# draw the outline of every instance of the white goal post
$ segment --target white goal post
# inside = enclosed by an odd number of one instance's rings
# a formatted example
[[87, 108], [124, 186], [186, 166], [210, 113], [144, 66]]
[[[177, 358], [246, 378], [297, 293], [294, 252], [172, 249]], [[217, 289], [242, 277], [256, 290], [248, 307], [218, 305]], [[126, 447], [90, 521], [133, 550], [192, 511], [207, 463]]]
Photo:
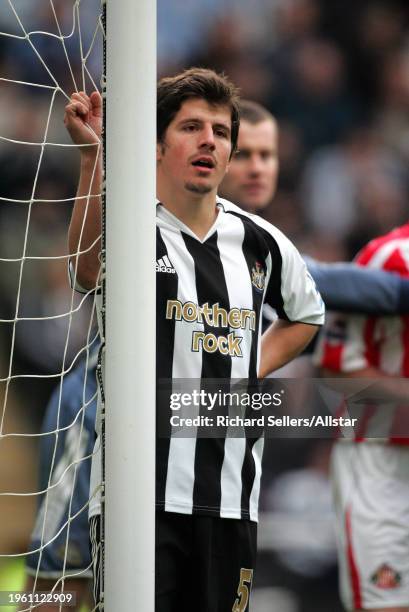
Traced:
[[132, 612], [136, 609], [151, 612], [154, 608], [155, 386], [155, 329], [156, 313], [154, 264], [155, 256], [155, 166], [156, 120], [156, 3], [151, 0], [107, 0], [106, 153], [106, 360], [105, 515], [105, 612]]
[[[87, 528], [89, 468], [94, 439], [96, 345], [100, 344], [95, 322], [96, 291], [80, 294], [69, 286], [67, 268], [80, 252], [68, 253], [67, 237], [70, 214], [76, 198], [79, 153], [63, 124], [64, 108], [73, 92], [102, 90], [105, 110], [102, 259], [102, 339], [105, 343], [105, 379], [102, 386], [102, 426], [105, 433], [102, 524], [103, 530], [104, 593], [93, 609], [114, 612], [154, 611], [155, 543], [155, 239], [156, 55], [156, 0], [3, 0], [0, 15], [0, 155], [5, 171], [0, 182], [0, 290], [0, 464], [0, 512], [0, 607], [12, 587], [23, 598], [12, 602], [28, 611], [39, 607], [38, 593], [46, 589], [63, 606], [61, 597], [71, 589], [77, 593], [77, 611], [83, 604], [92, 607], [88, 591], [92, 562], [89, 557]], [[92, 192], [80, 197], [87, 212]], [[2, 568], [17, 578], [2, 580]], [[106, 60], [102, 70], [102, 43]], [[93, 499], [100, 490], [99, 485], [91, 494]]]

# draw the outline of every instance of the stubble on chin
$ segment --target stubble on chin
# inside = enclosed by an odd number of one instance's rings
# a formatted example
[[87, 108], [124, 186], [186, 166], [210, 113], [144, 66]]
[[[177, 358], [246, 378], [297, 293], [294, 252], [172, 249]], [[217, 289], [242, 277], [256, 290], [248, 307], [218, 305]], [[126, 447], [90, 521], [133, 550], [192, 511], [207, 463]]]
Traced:
[[189, 182], [185, 183], [185, 190], [192, 192], [190, 193], [193, 193], [203, 195], [211, 192], [213, 188], [209, 185], [199, 185], [194, 183]]

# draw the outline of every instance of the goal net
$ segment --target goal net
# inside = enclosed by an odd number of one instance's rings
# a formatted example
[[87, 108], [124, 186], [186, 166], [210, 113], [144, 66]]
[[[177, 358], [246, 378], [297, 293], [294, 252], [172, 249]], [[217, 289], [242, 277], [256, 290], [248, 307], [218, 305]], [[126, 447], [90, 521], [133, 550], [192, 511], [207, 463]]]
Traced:
[[[63, 123], [64, 109], [72, 92], [101, 90], [105, 33], [104, 2], [91, 0], [3, 0], [0, 11], [0, 155], [2, 172], [0, 182], [0, 516], [0, 604], [7, 610], [32, 610], [53, 602], [57, 611], [69, 602], [68, 593], [75, 591], [78, 603], [69, 609], [86, 610], [96, 609], [90, 595], [91, 560], [88, 548], [88, 526], [89, 484], [90, 459], [93, 453], [97, 386], [95, 377], [100, 343], [95, 316], [96, 291], [80, 294], [69, 287], [67, 270], [69, 257], [67, 239], [68, 226], [78, 179], [78, 151], [67, 134]], [[84, 196], [84, 209], [90, 197]]]

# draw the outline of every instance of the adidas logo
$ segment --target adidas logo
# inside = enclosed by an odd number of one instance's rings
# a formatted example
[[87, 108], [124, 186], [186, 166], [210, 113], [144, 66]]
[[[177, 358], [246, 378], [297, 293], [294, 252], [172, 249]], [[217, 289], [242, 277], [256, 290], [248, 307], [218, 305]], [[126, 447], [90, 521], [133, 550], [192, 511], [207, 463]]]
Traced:
[[155, 266], [156, 272], [161, 272], [175, 274], [176, 272], [168, 257], [165, 255], [164, 257], [157, 260]]

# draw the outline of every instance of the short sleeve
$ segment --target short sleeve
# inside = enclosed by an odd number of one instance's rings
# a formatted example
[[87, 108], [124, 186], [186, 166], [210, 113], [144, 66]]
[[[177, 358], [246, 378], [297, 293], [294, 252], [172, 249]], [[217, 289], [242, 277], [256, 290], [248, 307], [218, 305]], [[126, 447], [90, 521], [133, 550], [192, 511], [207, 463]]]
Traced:
[[290, 321], [323, 326], [325, 318], [325, 308], [324, 303], [313, 279], [307, 269], [306, 264], [293, 244], [280, 232], [274, 227], [275, 232], [270, 235], [273, 240], [269, 240], [271, 263], [271, 272], [266, 292], [265, 301], [276, 309], [278, 317]]

